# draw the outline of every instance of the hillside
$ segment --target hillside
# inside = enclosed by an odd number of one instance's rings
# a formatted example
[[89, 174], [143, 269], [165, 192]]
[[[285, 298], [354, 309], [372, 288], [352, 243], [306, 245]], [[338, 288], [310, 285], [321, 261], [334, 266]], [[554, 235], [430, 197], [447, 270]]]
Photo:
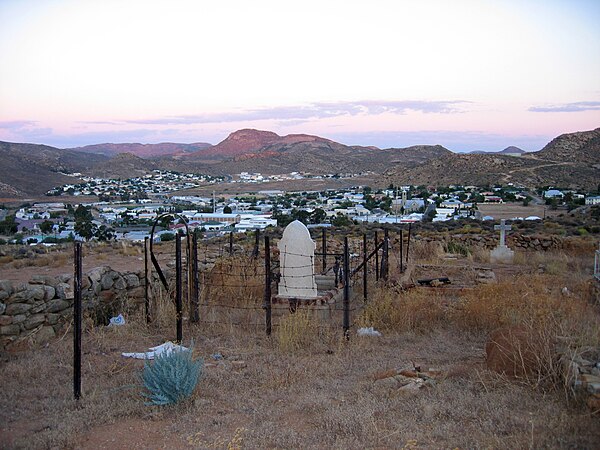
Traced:
[[97, 164], [107, 160], [107, 157], [100, 155], [88, 155], [84, 157], [79, 153], [43, 145], [0, 142], [0, 194], [7, 196], [22, 196], [43, 194], [52, 188], [59, 185], [73, 182], [75, 178], [66, 176], [59, 172], [70, 173], [79, 172], [84, 173]]
[[86, 153], [92, 153], [105, 155], [111, 157], [123, 153], [128, 153], [141, 158], [151, 158], [165, 156], [178, 156], [201, 151], [212, 146], [210, 143], [195, 143], [187, 144], [166, 142], [166, 143], [151, 144], [129, 143], [109, 143], [97, 144], [67, 149], [68, 150]]
[[600, 127], [594, 130], [560, 135], [545, 146], [542, 150], [532, 153], [531, 156], [541, 159], [560, 162], [576, 160], [578, 162], [596, 166], [600, 170]]
[[515, 183], [533, 187], [550, 185], [576, 189], [595, 189], [600, 179], [600, 129], [590, 131], [565, 134], [557, 137], [538, 152], [526, 153], [520, 158], [505, 156], [498, 153], [492, 154], [449, 154], [437, 159], [428, 161], [407, 173], [402, 166], [393, 167], [385, 172], [384, 177], [387, 182], [406, 184], [426, 184], [426, 185]]
[[155, 169], [159, 168], [156, 162], [144, 159], [130, 153], [121, 153], [107, 161], [98, 164], [86, 172], [90, 175], [103, 178], [117, 178], [124, 179], [142, 176]]

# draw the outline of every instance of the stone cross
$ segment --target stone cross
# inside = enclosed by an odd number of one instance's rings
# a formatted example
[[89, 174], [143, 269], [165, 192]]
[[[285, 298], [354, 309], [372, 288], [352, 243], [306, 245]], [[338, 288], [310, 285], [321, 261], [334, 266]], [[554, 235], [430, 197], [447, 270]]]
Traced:
[[500, 225], [497, 225], [493, 228], [500, 231], [500, 240], [499, 244], [496, 248], [491, 251], [490, 256], [490, 262], [495, 263], [504, 263], [509, 264], [513, 262], [514, 256], [514, 251], [507, 247], [505, 239], [506, 237], [506, 232], [512, 229], [511, 225], [506, 225], [505, 221], [503, 218]]
[[302, 222], [295, 220], [285, 228], [282, 239], [277, 243], [280, 254], [281, 276], [278, 288], [278, 295], [281, 297], [294, 298], [313, 298], [317, 297], [317, 289], [314, 272], [314, 253], [316, 246], [315, 242], [311, 239], [310, 234], [307, 228]]
[[513, 227], [510, 225], [506, 225], [505, 220], [506, 219], [501, 219], [501, 221], [500, 225], [496, 225], [495, 224], [494, 229], [500, 231], [500, 239], [499, 246], [501, 247], [505, 247], [506, 245], [505, 243], [506, 231], [510, 231]]

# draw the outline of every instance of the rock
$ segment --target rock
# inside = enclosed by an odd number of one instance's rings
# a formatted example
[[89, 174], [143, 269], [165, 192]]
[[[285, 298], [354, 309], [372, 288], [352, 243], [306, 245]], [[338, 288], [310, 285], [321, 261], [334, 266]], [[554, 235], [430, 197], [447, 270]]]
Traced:
[[[73, 298], [73, 291], [70, 285], [66, 283], [58, 283], [55, 288], [55, 296], [59, 298], [60, 299]], [[68, 297], [68, 294], [72, 295], [70, 296], [72, 297]]]
[[54, 287], [58, 282], [59, 281], [55, 278], [47, 275], [42, 275], [36, 274], [31, 277], [30, 284], [39, 284], [46, 285]]
[[19, 325], [11, 324], [13, 325], [1, 326], [0, 327], [0, 335], [8, 336], [13, 335], [17, 335], [20, 333], [20, 329]]
[[125, 280], [128, 288], [132, 288], [140, 286], [140, 280], [137, 275], [133, 274], [126, 274], [124, 277]]
[[404, 376], [407, 377], [415, 378], [419, 376], [415, 370], [405, 369], [403, 369], [398, 372], [399, 374]]
[[24, 303], [13, 303], [9, 305], [6, 308], [5, 314], [8, 315], [13, 315], [22, 314], [26, 312], [32, 308], [32, 305]]
[[31, 316], [24, 322], [24, 326], [26, 330], [28, 330], [32, 329], [45, 322], [46, 318], [44, 314], [35, 314]]
[[398, 389], [398, 392], [405, 394], [414, 394], [418, 392], [423, 386], [423, 383], [412, 382], [402, 386]]
[[13, 324], [19, 324], [25, 322], [25, 321], [27, 318], [28, 317], [24, 314], [19, 314], [14, 316], [13, 317]]
[[377, 387], [389, 389], [394, 389], [398, 387], [398, 381], [393, 377], [387, 377], [389, 378], [384, 378], [376, 380], [374, 384]]
[[47, 315], [47, 319], [46, 319], [49, 325], [53, 325], [57, 324], [61, 316], [59, 315], [61, 314], [50, 313], [48, 314]]
[[599, 394], [600, 396], [600, 382], [592, 382], [587, 384], [587, 391], [592, 394]]
[[0, 280], [0, 300], [4, 300], [4, 299], [9, 297], [13, 292], [13, 287], [11, 282], [7, 280]]
[[44, 302], [36, 302], [30, 310], [29, 313], [32, 314], [36, 314], [41, 312], [45, 310], [46, 306], [46, 303]]
[[526, 330], [520, 326], [510, 326], [497, 329], [491, 335], [486, 345], [486, 361], [488, 369], [514, 377], [522, 376], [530, 373], [534, 371], [537, 363], [536, 354], [541, 353], [536, 351], [536, 343], [534, 338], [528, 334]]
[[55, 294], [55, 288], [52, 286], [48, 285], [44, 285], [43, 287], [44, 291], [44, 295], [43, 299], [46, 300], [50, 300], [54, 298]]
[[593, 410], [596, 411], [600, 410], [600, 396], [598, 396], [594, 395], [589, 397], [586, 402], [588, 407]]
[[59, 299], [55, 299], [48, 302], [46, 309], [46, 312], [50, 313], [54, 313], [59, 312], [66, 309], [71, 305], [68, 301]]
[[54, 338], [56, 334], [53, 327], [51, 326], [43, 326], [35, 335], [35, 341], [37, 344], [41, 344], [47, 342], [53, 338]]
[[114, 282], [114, 286], [113, 284], [114, 289], [119, 290], [125, 290], [127, 287], [127, 283], [123, 277], [119, 276]]
[[0, 303], [0, 315], [4, 314], [4, 313], [6, 310], [6, 304], [5, 304], [1, 302]]
[[101, 286], [102, 290], [106, 290], [110, 289], [113, 285], [114, 282], [112, 273], [107, 273], [102, 277], [101, 282]]
[[0, 315], [0, 326], [3, 326], [12, 324], [13, 320], [13, 317], [11, 316], [4, 315]]

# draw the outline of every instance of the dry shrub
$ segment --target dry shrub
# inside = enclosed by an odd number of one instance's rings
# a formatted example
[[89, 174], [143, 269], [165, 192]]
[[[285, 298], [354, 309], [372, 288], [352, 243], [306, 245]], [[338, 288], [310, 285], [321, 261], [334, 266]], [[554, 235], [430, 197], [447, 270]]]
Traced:
[[563, 251], [570, 256], [583, 256], [589, 258], [589, 256], [594, 254], [594, 252], [597, 248], [597, 240], [593, 238], [585, 237], [571, 237], [563, 239]]
[[[589, 349], [600, 345], [600, 316], [594, 307], [578, 296], [563, 296], [558, 289], [549, 289], [557, 278], [539, 275], [540, 276], [518, 278], [512, 281], [493, 285], [483, 285], [465, 294], [458, 306], [453, 313], [453, 321], [462, 328], [489, 332], [495, 330], [502, 329], [506, 332], [492, 335], [491, 346], [487, 356], [495, 352], [498, 365], [504, 367], [500, 371], [521, 379], [536, 386], [551, 387], [568, 387], [574, 376], [567, 364], [561, 361], [560, 352], [564, 361], [569, 361], [574, 357]], [[506, 367], [512, 367], [509, 371]]]
[[406, 293], [398, 294], [384, 288], [377, 288], [374, 293], [373, 298], [366, 306], [356, 321], [360, 327], [373, 327], [377, 330], [403, 332], [407, 331], [422, 332], [430, 331], [444, 323], [447, 313], [447, 308], [439, 295], [425, 290], [414, 290]]
[[444, 252], [444, 250], [441, 242], [435, 241], [431, 241], [413, 240], [411, 243], [409, 251], [410, 251], [410, 259], [414, 261], [426, 262], [430, 262], [438, 260]]
[[0, 256], [0, 264], [6, 264], [12, 262], [14, 259], [12, 255], [6, 255], [4, 256]]
[[262, 301], [264, 293], [264, 263], [262, 259], [249, 256], [232, 256], [222, 258], [218, 260], [202, 282], [203, 290], [203, 301], [207, 304], [248, 305], [257, 304]]
[[277, 333], [277, 338], [279, 349], [284, 352], [292, 352], [308, 348], [311, 345], [318, 333], [317, 327], [309, 311], [305, 309], [298, 309], [296, 312], [287, 316], [280, 321]]

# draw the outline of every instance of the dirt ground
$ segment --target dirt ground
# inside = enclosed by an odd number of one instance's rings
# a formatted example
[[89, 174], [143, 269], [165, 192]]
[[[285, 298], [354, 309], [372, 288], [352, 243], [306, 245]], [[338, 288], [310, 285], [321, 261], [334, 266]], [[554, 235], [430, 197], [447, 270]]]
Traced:
[[521, 217], [525, 218], [531, 216], [536, 216], [541, 218], [548, 217], [554, 217], [566, 211], [561, 209], [551, 210], [547, 205], [535, 205], [531, 204], [526, 207], [519, 203], [487, 204], [483, 203], [478, 205], [478, 209], [481, 213], [483, 217], [487, 215], [494, 217], [494, 219], [511, 219], [515, 217]]
[[[70, 334], [36, 351], [17, 355], [0, 367], [2, 379], [0, 444], [1, 448], [153, 448], [545, 448], [596, 448], [600, 438], [599, 419], [585, 414], [559, 394], [545, 394], [506, 380], [485, 370], [483, 336], [459, 334], [447, 330], [424, 335], [410, 333], [352, 339], [348, 343], [333, 337], [300, 354], [286, 354], [259, 331], [186, 329], [186, 339], [195, 338], [195, 353], [206, 361], [203, 377], [192, 399], [174, 408], [145, 406], [139, 378], [144, 362], [120, 357], [121, 351], [142, 350], [171, 336], [156, 334], [133, 324], [122, 329], [95, 329], [85, 333], [83, 363], [83, 397], [78, 403], [72, 399]], [[417, 366], [440, 369], [444, 374], [434, 386], [412, 393], [403, 393], [376, 382], [377, 376], [388, 369]], [[216, 352], [224, 356], [220, 361], [210, 357]]]

